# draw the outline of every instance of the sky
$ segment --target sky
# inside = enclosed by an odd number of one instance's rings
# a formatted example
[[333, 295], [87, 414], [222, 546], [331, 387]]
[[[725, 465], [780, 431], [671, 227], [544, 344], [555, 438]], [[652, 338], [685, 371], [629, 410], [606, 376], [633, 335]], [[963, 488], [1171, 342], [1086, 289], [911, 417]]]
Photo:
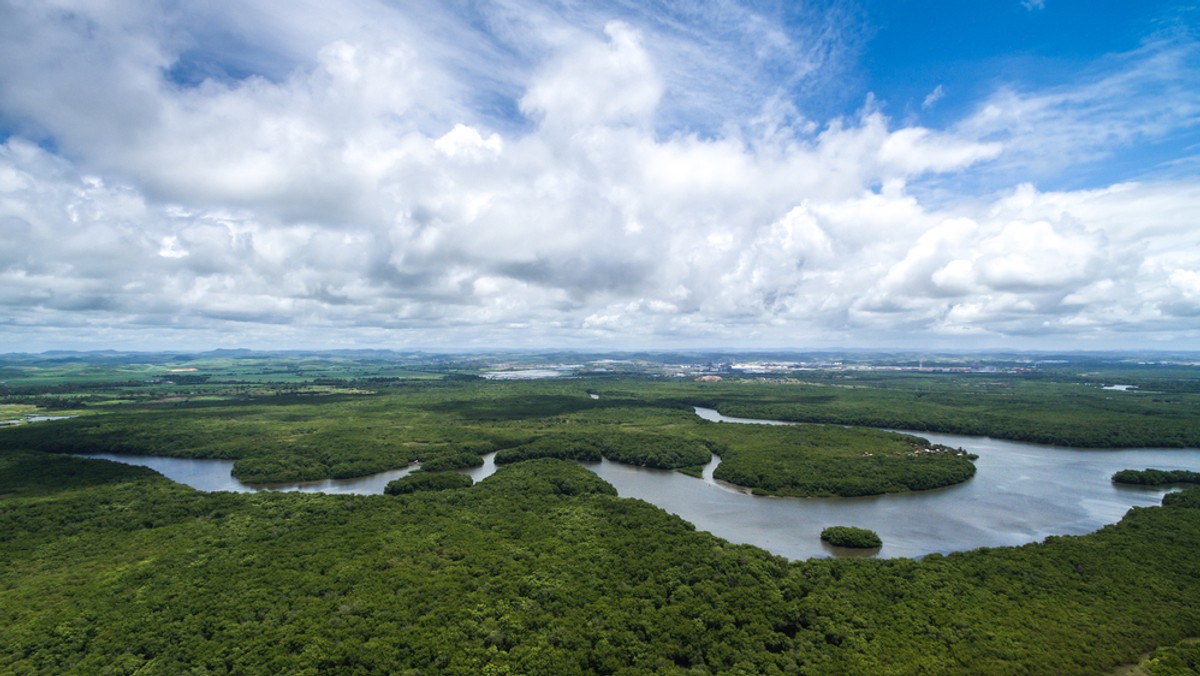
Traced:
[[553, 348], [557, 349], [820, 348], [1135, 350], [1200, 349], [1200, 11], [1190, 2], [1159, 0], [875, 0], [819, 2], [492, 0], [423, 2], [0, 0], [0, 352], [84, 349]]

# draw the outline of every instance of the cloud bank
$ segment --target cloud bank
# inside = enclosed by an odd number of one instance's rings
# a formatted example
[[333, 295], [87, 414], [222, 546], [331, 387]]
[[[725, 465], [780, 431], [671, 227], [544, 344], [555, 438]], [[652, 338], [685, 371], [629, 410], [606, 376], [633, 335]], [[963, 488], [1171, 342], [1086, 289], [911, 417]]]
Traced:
[[852, 67], [859, 30], [852, 17], [814, 10], [796, 21], [732, 3], [647, 13], [638, 6], [504, 2], [412, 8], [379, 3], [298, 3], [281, 15], [269, 3], [137, 5], [65, 2], [5, 5], [0, 22], [0, 121], [8, 135], [0, 150], [0, 349], [35, 350], [62, 347], [498, 347], [873, 346], [1176, 347], [1200, 344], [1200, 186], [1192, 149], [1123, 169], [1119, 180], [1063, 189], [1037, 188], [1083, 166], [1197, 133], [1200, 105], [1197, 47], [1186, 35], [1159, 40], [1103, 63], [1080, 80], [1031, 91], [1005, 83], [961, 119], [940, 128], [897, 122], [866, 92], [847, 113], [817, 120], [806, 116]]

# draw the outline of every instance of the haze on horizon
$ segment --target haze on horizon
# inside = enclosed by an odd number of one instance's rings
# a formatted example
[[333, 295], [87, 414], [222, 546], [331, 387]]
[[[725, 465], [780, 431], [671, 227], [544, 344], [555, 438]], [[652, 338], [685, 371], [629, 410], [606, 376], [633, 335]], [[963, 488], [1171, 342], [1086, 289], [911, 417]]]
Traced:
[[0, 0], [0, 352], [85, 349], [513, 347], [517, 348], [872, 347], [1055, 349], [1196, 349], [1200, 333], [1200, 13], [1190, 1], [1003, 0], [989, 3], [779, 2], [652, 3], [504, 0], [464, 3], [214, 1], [210, 3]]

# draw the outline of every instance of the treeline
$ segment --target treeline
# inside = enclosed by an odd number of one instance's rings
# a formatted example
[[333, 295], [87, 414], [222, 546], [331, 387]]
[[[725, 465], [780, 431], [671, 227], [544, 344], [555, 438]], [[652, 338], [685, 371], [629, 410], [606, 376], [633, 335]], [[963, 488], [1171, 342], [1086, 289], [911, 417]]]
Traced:
[[[478, 466], [481, 455], [497, 450], [500, 464], [541, 457], [596, 461], [603, 457], [643, 466], [685, 470], [695, 476], [714, 451], [723, 457], [715, 477], [768, 494], [854, 496], [937, 488], [968, 480], [975, 472], [968, 455], [847, 425], [887, 426], [955, 432], [1076, 445], [1185, 444], [1200, 432], [1200, 400], [1185, 392], [1157, 402], [1138, 395], [1100, 391], [1096, 386], [1006, 378], [993, 381], [961, 377], [866, 378], [841, 374], [824, 376], [824, 385], [744, 382], [702, 383], [626, 378], [515, 382], [475, 380], [412, 380], [382, 384], [373, 396], [280, 396], [213, 402], [105, 407], [109, 412], [0, 430], [0, 448], [79, 453], [105, 452], [235, 460], [234, 476], [249, 483], [273, 483], [359, 476], [421, 463], [427, 472]], [[799, 431], [764, 431], [757, 426], [704, 424], [691, 413], [690, 404], [712, 404], [729, 415], [829, 422]]]
[[673, 469], [703, 465], [712, 457], [706, 442], [689, 437], [639, 432], [612, 431], [600, 426], [590, 426], [587, 431], [548, 434], [516, 447], [499, 451], [495, 457], [496, 464], [508, 464], [536, 458], [553, 458], [592, 462], [597, 462], [604, 458], [628, 464], [665, 469]]
[[456, 472], [419, 472], [402, 477], [388, 483], [384, 492], [388, 495], [398, 495], [426, 491], [436, 491], [471, 487], [474, 483], [472, 477]]
[[711, 458], [710, 446], [716, 446], [712, 442], [708, 442], [682, 437], [645, 433], [618, 433], [605, 436], [602, 441], [604, 456], [612, 460], [628, 464], [665, 469], [675, 469], [705, 465]]
[[1200, 396], [1191, 385], [1179, 390], [1176, 372], [1167, 373], [1162, 380], [1144, 379], [1138, 381], [1147, 391], [1123, 392], [1103, 390], [1098, 383], [1080, 381], [1074, 374], [910, 374], [816, 372], [803, 374], [804, 382], [761, 382], [748, 379], [717, 383], [659, 382], [627, 387], [646, 400], [665, 405], [711, 407], [728, 416], [990, 436], [1018, 441], [1082, 447], [1200, 447]]
[[958, 456], [916, 457], [897, 460], [882, 457], [838, 459], [815, 457], [794, 459], [789, 463], [744, 461], [739, 457], [728, 463], [724, 456], [714, 473], [714, 478], [751, 489], [755, 494], [806, 497], [832, 496], [855, 497], [936, 489], [964, 482], [975, 476], [975, 465], [968, 460]]
[[419, 461], [428, 469], [451, 469], [480, 465], [480, 455], [513, 443], [508, 437], [512, 431], [471, 428], [441, 420], [415, 423], [396, 419], [385, 407], [399, 403], [396, 398], [372, 400], [327, 398], [315, 401], [290, 397], [264, 400], [236, 401], [181, 406], [170, 410], [148, 407], [20, 426], [0, 431], [0, 449], [23, 449], [65, 453], [119, 453], [190, 458], [234, 459], [233, 476], [246, 483], [276, 483], [357, 477], [403, 467]]
[[981, 401], [974, 396], [940, 396], [935, 401], [931, 395], [864, 390], [850, 390], [856, 394], [840, 399], [833, 397], [825, 401], [762, 403], [747, 402], [717, 403], [715, 407], [724, 415], [738, 417], [886, 428], [992, 437], [1017, 441], [1075, 447], [1200, 447], [1200, 407], [1172, 402], [1161, 405], [1143, 399], [1132, 404], [1103, 406], [1090, 397], [1067, 401], [1021, 402], [994, 395]]
[[713, 408], [728, 416], [987, 436], [1026, 442], [1083, 447], [1200, 447], [1200, 400], [1194, 368], [1163, 369], [1159, 378], [1147, 371], [1137, 381], [1143, 392], [1104, 391], [1097, 382], [1080, 382], [1079, 374], [1066, 371], [1023, 374], [899, 374], [837, 371], [804, 373], [801, 382], [760, 382], [748, 379], [715, 383], [673, 382], [620, 383], [624, 390], [647, 401], [687, 408], [697, 405]]
[[1111, 478], [1114, 483], [1137, 485], [1160, 486], [1173, 484], [1200, 483], [1200, 472], [1181, 470], [1164, 470], [1148, 468], [1143, 470], [1137, 470], [1127, 469], [1116, 472]]
[[424, 472], [479, 466], [482, 455], [497, 449], [496, 463], [505, 464], [543, 457], [588, 461], [611, 460], [648, 467], [684, 470], [696, 476], [714, 451], [723, 456], [716, 477], [769, 495], [865, 495], [940, 487], [969, 479], [974, 469], [968, 458], [953, 452], [942, 452], [922, 440], [881, 431], [814, 425], [792, 431], [704, 423], [677, 402], [642, 398], [645, 393], [670, 392], [655, 383], [612, 381], [624, 387], [603, 390], [600, 401], [589, 398], [580, 383], [509, 383], [485, 381], [412, 381], [371, 397], [277, 397], [180, 405], [176, 408], [141, 407], [0, 431], [0, 448], [77, 453], [104, 452], [234, 460], [233, 475], [244, 482], [264, 484], [360, 476], [420, 463]]
[[1200, 509], [1200, 490], [1188, 489], [1190, 490], [1172, 492], [1163, 496], [1163, 506], [1191, 508], [1194, 509]]
[[600, 445], [594, 435], [586, 434], [557, 433], [544, 436], [516, 447], [497, 451], [493, 461], [498, 465], [510, 464], [533, 459], [549, 458], [587, 462], [599, 462], [603, 457]]
[[466, 450], [450, 449], [442, 449], [435, 455], [431, 456], [426, 460], [422, 460], [420, 470], [424, 472], [435, 472], [483, 466], [483, 458], [477, 453]]
[[1200, 511], [1176, 506], [1134, 509], [1121, 522], [1086, 537], [1052, 537], [1043, 543], [908, 560], [839, 559], [790, 563], [753, 547], [728, 544], [642, 501], [616, 498], [611, 486], [571, 461], [539, 460], [509, 465], [472, 488], [382, 496], [200, 493], [171, 483], [146, 470], [53, 455], [4, 452], [0, 457], [0, 667], [4, 673], [590, 673], [1024, 673], [1095, 674], [1138, 661], [1139, 654], [1200, 632]]

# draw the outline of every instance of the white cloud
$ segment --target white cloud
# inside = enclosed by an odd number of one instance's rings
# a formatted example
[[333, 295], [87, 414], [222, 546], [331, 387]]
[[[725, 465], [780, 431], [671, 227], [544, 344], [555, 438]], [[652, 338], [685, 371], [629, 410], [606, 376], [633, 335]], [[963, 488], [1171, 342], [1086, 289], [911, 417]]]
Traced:
[[1195, 42], [1164, 39], [1150, 42], [1134, 52], [1109, 56], [1104, 64], [1082, 73], [1077, 83], [1028, 92], [1014, 86], [1003, 86], [979, 105], [975, 112], [956, 125], [953, 130], [964, 137], [1004, 144], [1005, 153], [998, 166], [1008, 173], [1019, 173], [1026, 178], [1051, 176], [1067, 167], [1103, 166], [1099, 161], [1121, 152], [1137, 152], [1138, 145], [1158, 142], [1172, 134], [1196, 129], [1200, 123], [1200, 47]]
[[478, 159], [501, 152], [503, 145], [501, 137], [497, 134], [491, 134], [485, 139], [477, 129], [460, 123], [455, 125], [453, 129], [434, 142], [434, 147], [450, 157], [466, 157], [472, 159]]
[[537, 77], [521, 101], [521, 108], [527, 114], [541, 119], [543, 129], [574, 133], [591, 125], [613, 125], [628, 124], [645, 127], [650, 124], [663, 91], [663, 84], [643, 47], [640, 35], [630, 27], [620, 22], [611, 22], [603, 28], [607, 41], [602, 43], [583, 36]]
[[887, 166], [893, 167], [905, 175], [918, 175], [928, 172], [944, 172], [962, 169], [980, 162], [993, 159], [1001, 153], [1003, 146], [999, 143], [968, 143], [952, 136], [935, 134], [928, 129], [914, 127], [898, 130], [889, 134], [880, 149], [880, 159]]
[[922, 108], [927, 110], [931, 108], [946, 95], [943, 85], [939, 84], [924, 99], [922, 103]]
[[[14, 11], [0, 47], [0, 115], [20, 128], [0, 149], [1, 308], [0, 347], [38, 349], [50, 335], [108, 345], [131, 340], [218, 344], [564, 344], [594, 341], [627, 346], [668, 343], [802, 345], [807, 341], [873, 344], [955, 337], [1070, 335], [1079, 328], [1197, 337], [1200, 185], [1194, 178], [1120, 183], [1083, 191], [1041, 191], [1029, 184], [930, 197], [909, 188], [932, 177], [971, 178], [1030, 164], [1038, 142], [1065, 163], [1185, 124], [1136, 100], [1126, 108], [1102, 99], [1144, 90], [1136, 74], [1154, 71], [1162, 88], [1178, 81], [1178, 70], [1155, 64], [1165, 52], [1148, 51], [1117, 72], [1069, 90], [997, 94], [963, 123], [947, 130], [898, 125], [870, 101], [855, 115], [816, 124], [783, 105], [755, 67], [787, 56], [813, 78], [828, 65], [818, 49], [742, 10], [700, 10], [699, 24], [662, 26], [626, 7], [611, 21], [594, 7], [519, 4], [482, 13], [491, 30], [461, 50], [463, 21], [438, 9], [400, 9], [364, 1], [339, 12], [303, 2], [274, 28], [258, 24], [266, 6], [249, 2], [244, 17], [219, 5], [190, 33], [183, 16], [152, 8], [103, 11], [83, 5], [72, 20], [35, 7]], [[732, 21], [730, 32], [760, 38], [762, 54], [738, 63], [746, 83], [717, 62], [730, 45], [701, 30], [719, 19]], [[227, 69], [251, 59], [263, 73], [180, 84], [169, 77], [186, 51], [195, 68]], [[693, 125], [676, 123], [708, 96], [706, 86], [758, 97], [750, 123], [745, 101], [729, 101]], [[205, 30], [222, 36], [232, 54], [193, 51]], [[1195, 96], [1183, 92], [1167, 105], [1186, 116]], [[521, 30], [533, 36], [516, 56], [507, 52]], [[243, 42], [261, 40], [262, 54], [247, 55]], [[488, 113], [496, 98], [507, 101], [507, 114]]]

